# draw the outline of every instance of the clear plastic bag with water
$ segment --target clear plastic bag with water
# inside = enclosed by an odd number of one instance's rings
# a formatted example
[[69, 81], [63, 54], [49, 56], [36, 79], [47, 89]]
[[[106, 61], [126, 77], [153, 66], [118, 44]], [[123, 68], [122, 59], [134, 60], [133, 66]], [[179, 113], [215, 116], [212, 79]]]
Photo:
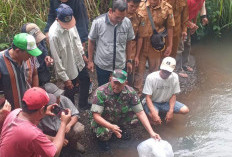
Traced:
[[137, 147], [138, 152], [139, 156], [140, 157], [174, 157], [174, 153], [173, 152], [172, 147], [167, 141], [163, 140], [161, 140], [159, 141], [152, 138], [150, 138], [140, 143]]

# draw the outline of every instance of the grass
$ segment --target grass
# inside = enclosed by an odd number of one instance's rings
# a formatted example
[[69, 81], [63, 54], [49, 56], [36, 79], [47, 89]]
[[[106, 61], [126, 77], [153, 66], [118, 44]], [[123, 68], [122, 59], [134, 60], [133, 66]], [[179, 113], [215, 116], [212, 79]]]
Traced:
[[[0, 48], [2, 46], [6, 47], [7, 43], [11, 43], [13, 35], [20, 32], [21, 27], [24, 23], [31, 22], [35, 23], [43, 30], [46, 24], [48, 11], [49, 11], [49, 0], [0, 0]], [[210, 23], [208, 27], [208, 32], [212, 33], [220, 37], [222, 31], [230, 30], [232, 27], [232, 0], [207, 0], [206, 3], [207, 10]], [[101, 14], [107, 12], [109, 7], [112, 5], [112, 0], [84, 0], [88, 11], [90, 22], [96, 17]], [[206, 33], [202, 35], [208, 35]]]

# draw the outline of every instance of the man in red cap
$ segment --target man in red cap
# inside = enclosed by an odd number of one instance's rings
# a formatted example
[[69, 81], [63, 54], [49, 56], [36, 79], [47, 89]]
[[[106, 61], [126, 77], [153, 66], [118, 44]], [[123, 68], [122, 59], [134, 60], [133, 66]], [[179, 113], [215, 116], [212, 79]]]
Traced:
[[[49, 140], [47, 136], [36, 126], [42, 118], [46, 115], [54, 115], [51, 110], [54, 108], [54, 101], [49, 96], [46, 91], [38, 87], [33, 87], [26, 91], [23, 97], [22, 102], [22, 109], [16, 109], [9, 114], [6, 119], [3, 126], [0, 141], [0, 156], [3, 157], [12, 157], [10, 156], [27, 157], [37, 156], [50, 157], [59, 156], [61, 150], [64, 142], [65, 128], [71, 117], [71, 113], [69, 109], [67, 109], [68, 113], [66, 115], [63, 111], [61, 114], [61, 124], [58, 132], [54, 138]], [[52, 103], [53, 105], [48, 105]]]

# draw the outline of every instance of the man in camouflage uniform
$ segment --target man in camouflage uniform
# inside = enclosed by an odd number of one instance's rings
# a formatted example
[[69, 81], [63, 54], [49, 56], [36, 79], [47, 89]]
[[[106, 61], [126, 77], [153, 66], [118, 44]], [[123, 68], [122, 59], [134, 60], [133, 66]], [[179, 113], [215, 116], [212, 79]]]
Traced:
[[127, 10], [127, 16], [125, 17], [129, 18], [132, 24], [135, 36], [135, 39], [131, 41], [131, 44], [132, 50], [130, 54], [131, 55], [127, 57], [132, 59], [127, 61], [132, 62], [132, 67], [133, 65], [132, 72], [129, 76], [128, 74], [128, 82], [130, 86], [133, 86], [134, 84], [134, 80], [135, 70], [139, 63], [139, 57], [143, 41], [144, 34], [145, 28], [145, 23], [144, 19], [141, 14], [138, 14], [137, 10], [141, 1], [142, 0], [127, 0], [128, 9]]
[[[146, 62], [148, 60], [149, 67], [149, 71], [150, 73], [159, 69], [162, 55], [163, 56], [168, 56], [171, 54], [172, 48], [173, 28], [175, 25], [173, 14], [172, 6], [165, 1], [163, 0], [142, 0], [138, 12], [140, 14], [145, 18], [146, 29], [146, 33], [144, 33], [145, 38], [144, 39], [143, 44], [139, 58], [138, 72], [136, 73], [135, 80], [135, 84], [134, 86], [139, 95], [141, 94], [144, 74]], [[166, 45], [166, 49], [160, 51], [155, 49], [152, 47], [150, 39], [153, 33], [152, 27], [148, 15], [147, 11], [147, 7], [149, 7], [155, 26], [156, 31], [160, 33], [167, 29], [167, 34], [165, 45]]]
[[113, 73], [110, 82], [99, 87], [95, 92], [93, 99], [91, 110], [92, 114], [91, 119], [91, 126], [98, 139], [99, 146], [104, 150], [108, 150], [110, 149], [107, 141], [110, 139], [113, 133], [115, 134], [117, 138], [123, 138], [122, 135], [123, 135], [122, 130], [119, 126], [127, 127], [127, 125], [135, 123], [135, 119], [134, 112], [146, 129], [150, 135], [152, 137], [156, 139], [160, 139], [160, 136], [156, 133], [153, 130], [144, 111], [140, 101], [135, 91], [130, 86], [126, 85], [127, 81], [127, 73], [122, 70], [117, 69], [113, 71]]

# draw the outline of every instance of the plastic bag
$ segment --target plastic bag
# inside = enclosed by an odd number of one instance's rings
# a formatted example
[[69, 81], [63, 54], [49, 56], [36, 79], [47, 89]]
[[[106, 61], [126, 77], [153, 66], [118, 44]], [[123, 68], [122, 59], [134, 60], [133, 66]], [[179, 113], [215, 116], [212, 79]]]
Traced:
[[174, 153], [173, 152], [172, 147], [167, 141], [161, 140], [159, 141], [152, 138], [150, 138], [140, 143], [137, 147], [138, 152], [139, 156], [140, 157], [174, 157]]

